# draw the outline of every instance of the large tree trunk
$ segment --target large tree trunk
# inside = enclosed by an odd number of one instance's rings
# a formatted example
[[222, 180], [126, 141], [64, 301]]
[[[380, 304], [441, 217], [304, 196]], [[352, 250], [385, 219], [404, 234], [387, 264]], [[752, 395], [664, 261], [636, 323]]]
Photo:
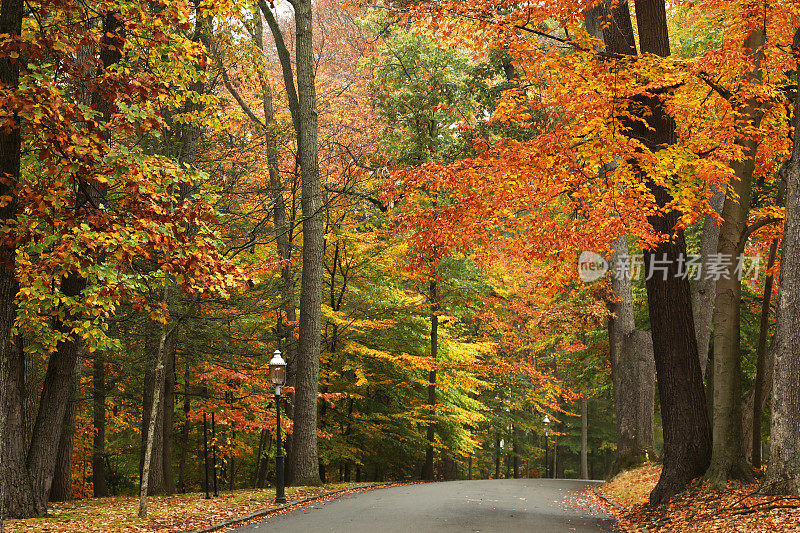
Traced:
[[[72, 336], [70, 322], [78, 317], [69, 316], [66, 323], [57, 318], [53, 327], [65, 336], [65, 340], [60, 341], [49, 359], [37, 416], [27, 456], [26, 463], [35, 495], [41, 507], [46, 507], [53, 480], [59, 442], [62, 432], [64, 418], [69, 401], [70, 385], [80, 361], [81, 340]], [[121, 44], [118, 34], [120, 24], [114, 13], [106, 13], [103, 20], [103, 46], [99, 54], [103, 70], [119, 61]], [[61, 276], [60, 292], [67, 297], [78, 297], [87, 285], [87, 280], [75, 271]], [[87, 205], [97, 205], [104, 192], [91, 183], [84, 182], [85, 187], [80, 188], [75, 201], [76, 209], [80, 211]], [[92, 105], [101, 112], [103, 121], [109, 121], [111, 114], [111, 102], [102, 94], [95, 92], [92, 96]], [[91, 201], [87, 201], [86, 195], [94, 196]]]
[[[792, 154], [787, 173], [787, 192], [779, 293], [775, 337], [775, 362], [770, 444], [770, 454], [765, 483], [767, 492], [775, 494], [800, 494], [800, 378], [800, 337], [797, 333], [800, 329], [800, 137], [797, 133], [800, 129], [800, 80], [798, 80], [794, 114], [795, 131]], [[800, 72], [800, 28], [794, 36], [792, 50], [797, 60], [797, 68]]]
[[105, 434], [106, 424], [105, 411], [106, 397], [105, 362], [105, 353], [101, 350], [94, 353], [93, 370], [93, 389], [92, 393], [93, 403], [93, 422], [95, 433], [93, 441], [92, 464], [92, 471], [93, 493], [94, 497], [103, 497], [108, 496], [108, 490], [105, 472]]
[[[41, 515], [45, 510], [34, 497], [31, 482], [25, 466], [26, 452], [24, 401], [25, 357], [22, 351], [13, 347], [11, 333], [16, 314], [15, 298], [19, 289], [15, 273], [15, 246], [8, 240], [0, 243], [0, 506], [3, 510], [0, 519], [2, 525], [3, 515], [20, 518]], [[11, 199], [0, 206], [0, 223], [5, 227], [11, 227], [15, 221], [18, 204], [18, 182], [20, 175], [21, 135], [20, 118], [15, 114], [4, 120], [0, 129], [0, 181], [0, 195]], [[9, 34], [12, 39], [20, 36], [23, 17], [24, 0], [3, 0], [0, 4], [0, 34]], [[14, 92], [18, 87], [20, 62], [6, 54], [0, 60], [0, 82]]]
[[[617, 435], [617, 453], [612, 469], [614, 473], [640, 463], [653, 454], [653, 406], [655, 387], [655, 371], [653, 363], [652, 344], [649, 333], [635, 331], [633, 307], [632, 285], [629, 272], [622, 269], [629, 259], [627, 236], [622, 236], [613, 244], [614, 252], [611, 259], [611, 268], [615, 273], [612, 282], [613, 302], [611, 306], [612, 318], [608, 324]], [[628, 2], [605, 2], [585, 12], [586, 28], [592, 35], [603, 41], [604, 48], [610, 53], [635, 55], [636, 49]]]
[[[4, 517], [21, 518], [44, 515], [44, 508], [39, 507], [37, 501], [34, 497], [30, 478], [25, 467], [27, 444], [25, 436], [23, 410], [24, 368], [24, 352], [11, 344], [8, 334], [0, 347], [2, 351], [2, 360], [0, 368], [0, 417], [0, 476], [0, 505], [4, 511], [0, 518], [0, 524]], [[13, 302], [17, 292], [15, 275], [7, 276], [7, 262], [0, 266], [0, 302], [7, 298]], [[0, 331], [10, 332], [15, 309], [12, 305], [9, 309], [0, 308]], [[2, 146], [2, 133], [0, 133], [0, 146]]]
[[299, 102], [300, 128], [299, 144], [301, 172], [301, 205], [303, 217], [303, 240], [299, 330], [295, 392], [293, 443], [293, 483], [300, 485], [320, 485], [317, 445], [317, 401], [321, 336], [321, 299], [324, 258], [324, 235], [317, 146], [317, 118], [312, 30], [312, 0], [297, 0], [295, 4], [297, 84]]
[[[59, 342], [56, 350], [49, 359], [38, 412], [27, 456], [26, 464], [38, 503], [42, 508], [46, 508], [54, 476], [58, 449], [73, 383], [79, 362], [80, 342], [74, 339]], [[61, 278], [61, 290], [64, 295], [75, 297], [86, 287], [86, 279], [73, 274]], [[65, 334], [69, 334], [70, 327], [57, 320], [55, 328]]]
[[[627, 236], [621, 236], [613, 245], [614, 252], [611, 259], [611, 269], [616, 273], [612, 279], [612, 290], [614, 301], [611, 305], [613, 317], [609, 322], [610, 350], [617, 436], [617, 451], [612, 474], [641, 463], [654, 456], [654, 429], [655, 369], [651, 336], [649, 332], [635, 330], [631, 273], [624, 269], [629, 263], [628, 241]], [[586, 12], [585, 17], [588, 31], [602, 41], [608, 52], [624, 55], [631, 55], [637, 53], [628, 3], [607, 1]]]
[[635, 330], [631, 273], [625, 270], [625, 265], [629, 264], [628, 237], [623, 235], [615, 243], [611, 263], [614, 274], [612, 281], [612, 292], [616, 300], [611, 306], [614, 317], [609, 321], [613, 387], [617, 438], [617, 450], [612, 472], [614, 474], [646, 461], [654, 457], [654, 424], [655, 368], [652, 338], [650, 332]]
[[[733, 260], [723, 265], [725, 272], [717, 281], [713, 318], [714, 326], [714, 384], [713, 395], [714, 413], [713, 418], [712, 459], [706, 478], [718, 489], [724, 488], [731, 479], [752, 480], [751, 469], [745, 458], [742, 431], [740, 345], [741, 278], [736, 272], [738, 259], [744, 251], [751, 198], [753, 173], [755, 168], [755, 158], [759, 139], [750, 136], [737, 141], [743, 152], [742, 158], [730, 164], [736, 176], [728, 188], [723, 209], [723, 222], [720, 232], [718, 253]], [[732, 101], [735, 111], [737, 124], [749, 124], [753, 127], [758, 127], [764, 114], [763, 108], [754, 100], [745, 102]], [[749, 35], [744, 46], [758, 68], [747, 77], [755, 79], [759, 76], [760, 58], [760, 49], [765, 39], [764, 31], [758, 30]]]
[[53, 482], [48, 501], [67, 501], [73, 499], [72, 488], [72, 457], [75, 438], [76, 420], [80, 379], [81, 361], [79, 357], [66, 411], [62, 432], [59, 442]]
[[[304, 144], [301, 140], [305, 126], [301, 118], [298, 90], [295, 85], [290, 52], [284, 41], [280, 27], [266, 0], [257, 0], [262, 15], [267, 22], [274, 41], [281, 68], [284, 85], [297, 141], [297, 154], [295, 170], [295, 179], [297, 179], [297, 166], [303, 166], [304, 156]], [[277, 241], [279, 253], [284, 260], [281, 273], [284, 291], [282, 304], [287, 323], [296, 319], [294, 289], [294, 275], [289, 262], [292, 252], [292, 229], [294, 225], [294, 211], [291, 212], [291, 219], [287, 221], [285, 204], [281, 193], [281, 198], [274, 196], [276, 201], [274, 214], [277, 235], [282, 236]], [[286, 449], [285, 466], [285, 478], [287, 485], [294, 482], [296, 463], [295, 457], [294, 434], [288, 433], [281, 445]], [[298, 357], [292, 357], [295, 352], [294, 336], [286, 337], [287, 363], [287, 385], [296, 385]], [[269, 119], [272, 115], [267, 113], [272, 107], [271, 92], [266, 91], [269, 87], [267, 80], [263, 80], [265, 115], [269, 131]], [[273, 183], [273, 170], [275, 178], [279, 177], [277, 173], [277, 162], [270, 163], [270, 179], [274, 195], [278, 189], [278, 182]], [[294, 407], [292, 403], [286, 403], [286, 418], [294, 418]], [[320, 290], [322, 285], [322, 270], [324, 263], [324, 251], [320, 258]], [[280, 231], [281, 215], [286, 231]], [[269, 145], [267, 151], [269, 163], [272, 157]], [[263, 45], [263, 39], [255, 39]], [[287, 241], [281, 242], [285, 235]], [[316, 136], [316, 119], [314, 123]], [[256, 30], [261, 31], [258, 24]], [[320, 217], [319, 225], [323, 225]], [[287, 327], [286, 332], [292, 333]], [[311, 39], [310, 32], [307, 38]]]
[[[710, 432], [692, 312], [689, 280], [678, 273], [679, 261], [687, 256], [683, 231], [674, 232], [679, 217], [676, 211], [659, 216], [648, 217], [656, 233], [674, 235], [673, 239], [645, 252], [645, 265], [654, 273], [646, 283], [664, 434], [664, 449], [662, 474], [650, 497], [651, 504], [659, 504], [683, 489], [688, 482], [705, 472], [709, 462], [711, 449]], [[636, 121], [630, 128], [631, 134], [640, 139], [653, 152], [676, 142], [675, 124], [657, 96], [641, 95], [634, 100], [646, 111], [643, 118], [646, 125]], [[664, 0], [636, 0], [635, 5], [641, 51], [665, 57], [670, 55], [665, 4]], [[665, 189], [643, 175], [658, 205], [665, 207], [672, 199]], [[667, 262], [666, 272], [654, 270], [655, 260]]]
[[[438, 314], [438, 288], [436, 280], [432, 280], [430, 284], [431, 314], [430, 347], [430, 356], [432, 360], [433, 367], [429, 372], [429, 382], [427, 387], [428, 397], [428, 404], [431, 410], [431, 416], [435, 416], [437, 371], [436, 368], [438, 353], [438, 327], [439, 323]], [[426, 437], [427, 443], [425, 461], [422, 474], [422, 479], [432, 481], [434, 478], [434, 456], [435, 422], [431, 421], [427, 427]]]

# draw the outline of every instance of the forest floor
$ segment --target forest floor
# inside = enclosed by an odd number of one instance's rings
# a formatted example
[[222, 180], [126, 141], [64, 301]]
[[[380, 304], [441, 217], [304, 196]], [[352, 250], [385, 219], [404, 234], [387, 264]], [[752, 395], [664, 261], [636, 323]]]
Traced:
[[[138, 519], [138, 498], [131, 496], [86, 499], [50, 504], [48, 517], [19, 520], [6, 520], [3, 524], [3, 533], [113, 533], [124, 532], [171, 533], [188, 532], [244, 516], [260, 510], [278, 507], [274, 504], [275, 488], [219, 492], [219, 496], [206, 500], [203, 493], [178, 494], [169, 496], [152, 496], [148, 498], [149, 519]], [[335, 491], [371, 487], [370, 483], [341, 483], [315, 487], [286, 487], [287, 504], [298, 503], [307, 498], [319, 496]]]
[[661, 470], [661, 465], [650, 464], [620, 474], [599, 488], [599, 494], [619, 507], [612, 510], [619, 520], [619, 527], [625, 531], [633, 532], [646, 531], [650, 532], [717, 533], [795, 532], [800, 531], [800, 498], [758, 495], [759, 483], [729, 483], [728, 489], [720, 491], [713, 490], [700, 479], [694, 481], [686, 491], [672, 498], [668, 505], [653, 508], [648, 505], [649, 492], [656, 486]]

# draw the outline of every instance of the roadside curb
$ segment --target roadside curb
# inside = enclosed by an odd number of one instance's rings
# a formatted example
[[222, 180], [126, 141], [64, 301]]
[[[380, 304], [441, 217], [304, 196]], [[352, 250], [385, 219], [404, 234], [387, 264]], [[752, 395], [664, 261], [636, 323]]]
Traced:
[[339, 489], [273, 507], [266, 508], [250, 513], [246, 515], [211, 525], [201, 529], [184, 531], [180, 533], [211, 533], [218, 530], [283, 510], [292, 507], [345, 492], [370, 489], [395, 484], [392, 482], [381, 482], [356, 487]]
[[[603, 501], [615, 508], [619, 513], [624, 513], [624, 509], [618, 504], [614, 501], [608, 498], [601, 494], [597, 488], [593, 486], [591, 489], [595, 495]], [[637, 526], [639, 530], [643, 533], [650, 533], [649, 528]]]

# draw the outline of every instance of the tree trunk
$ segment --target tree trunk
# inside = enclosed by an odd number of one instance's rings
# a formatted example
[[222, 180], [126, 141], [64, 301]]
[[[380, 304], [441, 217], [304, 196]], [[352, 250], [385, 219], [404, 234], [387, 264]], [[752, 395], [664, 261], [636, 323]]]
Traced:
[[315, 85], [315, 68], [312, 33], [312, 0], [296, 0], [295, 5], [297, 83], [301, 129], [299, 138], [301, 174], [301, 205], [303, 217], [303, 240], [298, 352], [295, 391], [293, 445], [293, 483], [301, 485], [320, 485], [317, 446], [317, 401], [321, 336], [321, 300], [324, 254], [324, 235], [317, 146], [317, 115]]
[[[163, 365], [159, 358], [163, 355], [158, 352], [158, 348], [154, 348], [152, 343], [148, 341], [144, 384], [143, 388], [140, 459], [140, 484], [147, 486], [149, 495], [160, 494], [164, 489], [163, 454], [163, 410], [161, 409], [154, 413], [152, 409], [155, 404], [154, 400], [157, 396], [161, 402], [164, 395], [164, 387], [163, 370], [158, 372], [159, 364]], [[152, 460], [148, 470], [149, 477], [146, 484], [143, 480], [145, 458], [149, 448]], [[149, 431], [151, 420], [155, 424], [153, 433]]]
[[108, 490], [105, 472], [105, 436], [106, 420], [105, 416], [106, 398], [105, 367], [105, 353], [97, 350], [94, 355], [93, 368], [93, 422], [95, 433], [93, 441], [92, 464], [92, 471], [93, 493], [94, 497], [103, 497], [108, 496]]
[[616, 301], [610, 306], [614, 317], [609, 321], [615, 418], [617, 434], [617, 448], [615, 461], [612, 470], [613, 474], [640, 464], [654, 456], [654, 424], [655, 368], [652, 337], [649, 332], [635, 330], [634, 309], [631, 274], [625, 270], [625, 265], [630, 264], [627, 235], [615, 241], [611, 264], [615, 273], [612, 279], [612, 292]]
[[559, 477], [557, 467], [558, 469], [558, 434], [554, 432], [553, 440], [552, 471], [551, 469], [553, 479], [557, 479]]
[[584, 396], [581, 400], [581, 452], [580, 456], [581, 464], [581, 479], [589, 479], [588, 462], [588, 399]]
[[[770, 455], [765, 482], [765, 492], [773, 494], [800, 494], [800, 383], [800, 337], [797, 333], [800, 329], [800, 135], [794, 134], [792, 155], [787, 173], [787, 192], [779, 293], [775, 337], [775, 362], [770, 444]], [[798, 80], [793, 120], [796, 132], [800, 131], [800, 80]], [[792, 49], [800, 72], [800, 28], [794, 35]]]
[[494, 478], [499, 480], [500, 476], [500, 460], [501, 462], [500, 456], [501, 452], [500, 451], [500, 435], [499, 430], [496, 435], [495, 442], [495, 471]]
[[[745, 459], [742, 432], [740, 342], [741, 279], [736, 270], [738, 258], [743, 254], [747, 236], [746, 231], [752, 191], [752, 181], [759, 138], [750, 137], [736, 141], [743, 149], [742, 159], [731, 163], [735, 178], [728, 188], [723, 209], [723, 223], [720, 231], [718, 253], [734, 259], [723, 265], [725, 271], [717, 281], [713, 318], [714, 328], [714, 373], [712, 458], [706, 477], [716, 489], [723, 489], [731, 479], [752, 480], [752, 474], [750, 466]], [[750, 124], [754, 127], [758, 127], [764, 114], [763, 109], [756, 100], [744, 102], [731, 101], [735, 109], [737, 124]], [[759, 78], [760, 66], [760, 49], [766, 37], [761, 29], [748, 36], [745, 46], [757, 69], [747, 77], [752, 80]]]
[[[44, 509], [39, 507], [37, 501], [34, 497], [30, 478], [25, 467], [25, 459], [27, 444], [25, 437], [23, 410], [23, 398], [25, 359], [24, 352], [10, 343], [10, 334], [2, 340], [2, 362], [0, 368], [0, 405], [2, 409], [0, 421], [0, 499], [0, 506], [3, 511], [0, 515], [0, 525], [4, 517], [21, 518], [44, 515]], [[12, 271], [9, 277], [6, 262], [0, 266], [0, 301], [4, 302], [6, 298], [13, 302], [17, 289], [16, 278]], [[14, 305], [9, 308], [0, 307], [0, 331], [10, 332], [13, 321]], [[0, 131], [0, 147], [4, 133]]]
[[[42, 515], [46, 511], [40, 500], [34, 497], [33, 487], [25, 465], [26, 457], [26, 439], [24, 405], [25, 356], [23, 352], [12, 345], [11, 332], [16, 315], [15, 298], [19, 288], [15, 272], [15, 247], [10, 240], [4, 240], [0, 245], [0, 511], [0, 528], [5, 515], [20, 518]], [[20, 118], [14, 109], [13, 115], [3, 121], [3, 127], [0, 132], [0, 195], [10, 199], [0, 207], [0, 223], [5, 227], [13, 227], [18, 206], [18, 183], [20, 175], [21, 137]], [[22, 0], [3, 0], [0, 4], [0, 34], [8, 34], [13, 40], [21, 35], [24, 4]], [[5, 54], [0, 60], [0, 82], [14, 92], [18, 89], [20, 61]]]
[[256, 472], [255, 488], [265, 488], [269, 464], [269, 451], [270, 453], [272, 443], [271, 438], [271, 432], [267, 429], [262, 429], [261, 436], [262, 444], [260, 445], [261, 451], [261, 455]]
[[184, 379], [183, 424], [181, 430], [181, 436], [178, 479], [179, 490], [182, 494], [187, 492], [187, 481], [186, 463], [190, 445], [189, 441], [190, 431], [190, 422], [189, 418], [191, 409], [191, 399], [189, 391], [190, 371], [189, 358], [187, 353]]
[[[645, 252], [645, 264], [652, 275], [646, 283], [664, 435], [664, 450], [662, 474], [650, 497], [651, 504], [659, 504], [683, 489], [688, 482], [705, 472], [710, 458], [710, 431], [694, 327], [689, 279], [678, 274], [678, 266], [681, 259], [686, 257], [686, 245], [682, 231], [674, 231], [679, 217], [676, 211], [662, 215], [649, 216], [649, 221], [657, 233], [674, 235], [673, 239]], [[643, 117], [646, 126], [638, 121], [630, 124], [630, 134], [640, 139], [653, 152], [676, 142], [675, 124], [656, 95], [641, 95], [634, 98], [636, 104], [647, 110]], [[636, 0], [635, 5], [641, 51], [665, 57], [670, 56], [665, 0]], [[643, 175], [660, 208], [666, 206], [672, 199], [665, 189]], [[667, 263], [666, 272], [654, 270], [655, 260]]]
[[[155, 379], [152, 400], [149, 410], [151, 414], [145, 435], [145, 445], [139, 495], [139, 507], [138, 514], [139, 518], [147, 518], [147, 498], [151, 476], [151, 465], [153, 463], [155, 436], [160, 418], [162, 391], [164, 387], [164, 374], [165, 344], [170, 333], [168, 329], [169, 323], [163, 325], [158, 346], [154, 369]], [[167, 285], [169, 281], [165, 279], [164, 301], [167, 302]], [[157, 459], [154, 464], [159, 464]]]
[[[73, 384], [79, 363], [79, 340], [69, 339], [58, 343], [56, 350], [49, 358], [39, 408], [27, 457], [26, 464], [32, 483], [35, 497], [40, 507], [45, 509], [49, 496], [55, 472], [57, 454]], [[64, 295], [74, 297], [78, 295], [86, 285], [86, 279], [73, 274], [61, 278], [61, 290]], [[57, 321], [54, 328], [69, 335], [69, 326]]]
[[[609, 332], [617, 439], [617, 451], [612, 474], [642, 463], [654, 455], [654, 429], [655, 370], [651, 334], [635, 330], [632, 284], [630, 273], [622, 266], [629, 264], [628, 237], [623, 235], [613, 244], [614, 252], [610, 265], [615, 272], [612, 282], [613, 302], [611, 308], [614, 317], [609, 322]], [[608, 52], [626, 55], [636, 54], [636, 48], [628, 2], [605, 2], [586, 12], [587, 29], [597, 38], [602, 39]]]
[[75, 434], [80, 378], [81, 361], [79, 357], [70, 393], [61, 435], [59, 442], [53, 481], [48, 501], [68, 501], [73, 498], [72, 489], [72, 459]]
[[[49, 358], [37, 416], [26, 460], [26, 466], [31, 479], [35, 497], [41, 507], [45, 509], [53, 481], [58, 445], [61, 438], [64, 417], [69, 401], [70, 386], [78, 367], [80, 359], [81, 341], [71, 336], [71, 325], [56, 319], [53, 327], [64, 335], [65, 339], [59, 342], [54, 353]], [[120, 25], [114, 13], [106, 13], [103, 20], [103, 47], [100, 53], [102, 68], [106, 69], [120, 59], [118, 30]], [[76, 272], [70, 272], [61, 277], [60, 293], [69, 297], [78, 297], [87, 285], [87, 279]], [[102, 196], [102, 192], [93, 184], [85, 183], [85, 187], [80, 188], [76, 198], [76, 207], [87, 204], [94, 205], [98, 204], [98, 198], [93, 198], [91, 202], [84, 201], [86, 195]], [[92, 105], [101, 112], [104, 121], [110, 120], [111, 104], [104, 95], [94, 92], [92, 96]], [[69, 319], [77, 318], [70, 315]]]
[[[700, 247], [701, 262], [700, 267], [701, 277], [693, 281], [692, 292], [692, 308], [698, 347], [698, 354], [702, 373], [705, 377], [708, 360], [711, 330], [716, 289], [716, 279], [705, 279], [705, 274], [711, 262], [713, 255], [717, 253], [720, 231], [720, 226], [714, 218], [708, 215], [704, 219]], [[725, 189], [721, 187], [714, 190], [710, 203], [714, 210], [721, 214], [725, 195]]]
[[[291, 265], [292, 253], [292, 230], [287, 222], [286, 207], [284, 196], [284, 185], [280, 175], [277, 133], [278, 125], [275, 119], [271, 86], [266, 76], [260, 76], [262, 95], [262, 104], [266, 129], [266, 149], [269, 173], [270, 188], [272, 193], [274, 230], [277, 247], [282, 262], [281, 269], [281, 308], [283, 315], [278, 318], [278, 331], [283, 341], [283, 352], [288, 361], [293, 361], [296, 350], [291, 326], [296, 320], [295, 297], [294, 293], [295, 287], [294, 273]], [[261, 16], [256, 16], [256, 44], [263, 52], [265, 48]]]
[[[428, 397], [428, 404], [431, 410], [430, 416], [435, 418], [435, 406], [437, 401], [436, 394], [436, 389], [437, 371], [436, 367], [438, 355], [438, 327], [439, 323], [438, 316], [439, 300], [437, 281], [432, 279], [429, 286], [431, 305], [430, 356], [433, 366], [429, 373], [429, 382], [427, 387]], [[434, 451], [435, 429], [435, 421], [430, 421], [427, 427], [426, 437], [427, 443], [425, 461], [422, 476], [424, 480], [432, 481], [434, 478]]]
[[512, 428], [512, 453], [513, 475], [514, 479], [519, 479], [519, 465], [518, 442], [518, 430], [515, 424]]
[[[743, 431], [746, 455], [750, 455], [753, 468], [761, 469], [761, 440], [763, 411], [768, 397], [771, 392], [774, 360], [774, 352], [767, 350], [767, 343], [774, 278], [770, 275], [766, 275], [760, 320], [759, 337], [757, 352], [756, 374], [753, 389], [747, 398], [743, 407]], [[778, 239], [774, 239], [771, 245], [767, 265], [767, 272], [773, 267], [777, 257]]]
[[177, 345], [174, 341], [174, 334], [171, 338], [170, 346], [166, 348], [165, 358], [163, 420], [163, 434], [162, 467], [164, 483], [163, 489], [166, 494], [174, 494], [175, 490], [175, 484], [173, 464], [172, 465], [173, 453], [174, 413], [175, 403], [175, 358]]

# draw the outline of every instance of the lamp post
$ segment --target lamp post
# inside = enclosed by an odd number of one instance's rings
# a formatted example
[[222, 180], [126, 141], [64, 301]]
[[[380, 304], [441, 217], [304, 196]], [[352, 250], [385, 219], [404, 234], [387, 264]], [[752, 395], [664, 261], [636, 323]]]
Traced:
[[286, 377], [286, 363], [281, 356], [281, 352], [276, 349], [269, 364], [270, 374], [271, 380], [275, 388], [276, 424], [276, 439], [277, 443], [276, 460], [276, 503], [286, 503], [284, 481], [284, 459], [281, 435], [280, 409], [281, 393], [281, 387], [284, 385]]
[[546, 414], [543, 421], [545, 428], [545, 451], [546, 473], [546, 478], [550, 478], [549, 453], [549, 428], [550, 422], [549, 418]]

